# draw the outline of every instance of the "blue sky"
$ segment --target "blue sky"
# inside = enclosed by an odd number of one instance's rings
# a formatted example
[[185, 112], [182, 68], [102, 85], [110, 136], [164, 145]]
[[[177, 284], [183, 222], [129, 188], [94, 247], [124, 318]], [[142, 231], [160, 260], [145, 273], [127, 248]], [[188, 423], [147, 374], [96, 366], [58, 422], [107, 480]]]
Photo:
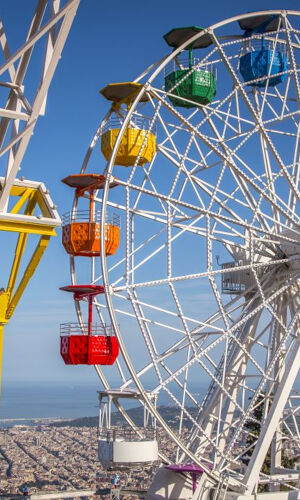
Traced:
[[[295, 1], [232, 1], [215, 0], [212, 4], [193, 1], [186, 3], [176, 0], [154, 0], [149, 3], [133, 0], [126, 2], [119, 0], [112, 2], [103, 2], [99, 0], [82, 0], [49, 93], [46, 117], [40, 118], [22, 166], [22, 173], [26, 178], [45, 181], [61, 214], [70, 209], [73, 193], [60, 183], [60, 179], [70, 173], [78, 171], [90, 140], [101, 118], [107, 110], [107, 104], [97, 91], [110, 82], [132, 80], [146, 67], [169, 51], [162, 36], [173, 27], [196, 24], [204, 27], [231, 16], [248, 11], [275, 8], [296, 9], [299, 3]], [[65, 367], [59, 356], [59, 322], [76, 320], [71, 299], [58, 291], [59, 287], [69, 283], [69, 266], [68, 259], [60, 243], [61, 235], [58, 230], [58, 237], [52, 241], [13, 318], [5, 331], [3, 370], [3, 385], [13, 381], [40, 381], [56, 382], [80, 380], [85, 383], [96, 383], [96, 376], [92, 369], [87, 367]], [[12, 46], [24, 36], [35, 1], [31, 0], [17, 0], [13, 2], [2, 2], [0, 13], [9, 36], [8, 43]], [[105, 165], [99, 149], [99, 165]], [[17, 10], [13, 10], [12, 4], [17, 5]]]

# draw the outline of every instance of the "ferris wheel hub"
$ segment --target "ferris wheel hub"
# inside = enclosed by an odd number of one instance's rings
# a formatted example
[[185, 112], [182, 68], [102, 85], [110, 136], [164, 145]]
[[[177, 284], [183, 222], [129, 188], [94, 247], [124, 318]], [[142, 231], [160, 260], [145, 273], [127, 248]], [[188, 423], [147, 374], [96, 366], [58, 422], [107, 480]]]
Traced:
[[289, 267], [291, 271], [300, 271], [300, 228], [294, 228], [293, 230], [289, 229], [285, 230], [282, 234], [287, 238], [290, 238], [290, 241], [283, 240], [281, 244], [281, 249], [285, 256], [290, 259], [289, 263]]

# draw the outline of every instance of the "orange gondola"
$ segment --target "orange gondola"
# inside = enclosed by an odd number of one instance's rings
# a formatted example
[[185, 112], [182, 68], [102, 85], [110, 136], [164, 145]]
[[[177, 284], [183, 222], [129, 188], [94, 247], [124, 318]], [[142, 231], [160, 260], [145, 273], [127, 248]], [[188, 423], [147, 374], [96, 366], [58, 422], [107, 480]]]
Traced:
[[[89, 210], [83, 210], [77, 211], [63, 215], [62, 243], [68, 254], [75, 256], [83, 256], [90, 257], [99, 256], [101, 247], [100, 238], [100, 213], [95, 212], [95, 190], [103, 189], [106, 178], [104, 175], [94, 174], [77, 174], [70, 175], [61, 181], [71, 187], [76, 189], [76, 196], [79, 197], [88, 194], [89, 198]], [[105, 249], [106, 255], [113, 255], [116, 251], [119, 245], [120, 237], [120, 219], [117, 215], [113, 214], [108, 216], [105, 225]], [[114, 187], [118, 185], [115, 179], [111, 182], [110, 187]]]

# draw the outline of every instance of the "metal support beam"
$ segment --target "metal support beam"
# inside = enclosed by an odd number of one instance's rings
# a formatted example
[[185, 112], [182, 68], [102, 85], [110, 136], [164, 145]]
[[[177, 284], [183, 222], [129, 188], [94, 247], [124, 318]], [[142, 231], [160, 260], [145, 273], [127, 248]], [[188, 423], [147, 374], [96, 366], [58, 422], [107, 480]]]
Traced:
[[274, 434], [278, 427], [282, 413], [299, 371], [300, 361], [300, 338], [298, 337], [296, 341], [289, 360], [285, 367], [285, 371], [275, 393], [273, 402], [267, 417], [262, 426], [259, 438], [258, 439], [245, 474], [245, 485], [248, 491], [252, 492], [258, 480], [261, 468], [268, 450], [271, 444]]
[[[44, 107], [48, 89], [50, 84], [75, 15], [80, 0], [71, 0], [42, 27], [40, 27], [47, 4], [47, 0], [40, 0], [31, 25], [26, 43], [12, 56], [4, 63], [0, 69], [0, 73], [8, 70], [13, 63], [20, 58], [20, 60], [15, 78], [20, 86], [23, 82], [31, 56], [32, 51], [35, 44], [40, 38], [47, 34], [51, 33], [47, 46], [42, 72], [41, 79], [32, 106], [30, 114], [26, 115], [26, 119], [28, 118], [27, 132], [23, 135], [21, 134], [19, 141], [9, 152], [5, 184], [2, 191], [0, 201], [0, 211], [5, 213], [10, 192], [24, 155], [39, 114], [44, 112]], [[13, 122], [13, 135], [10, 142], [13, 143], [14, 137], [18, 135], [19, 129], [20, 110], [18, 108], [19, 98], [12, 88], [6, 107], [8, 115], [11, 110], [17, 112], [18, 116]], [[2, 145], [8, 126], [9, 120], [13, 118], [3, 117], [0, 126], [0, 145]], [[58, 29], [55, 40], [53, 36], [55, 26]]]
[[26, 269], [22, 279], [14, 295], [10, 301], [8, 307], [6, 317], [10, 319], [20, 299], [23, 294], [28, 283], [35, 271], [43, 255], [45, 250], [48, 245], [51, 236], [42, 236], [40, 239], [38, 244]]
[[2, 324], [0, 324], [0, 399], [1, 397], [1, 392], [2, 374], [2, 366], [3, 348], [3, 341], [4, 329], [4, 325]]

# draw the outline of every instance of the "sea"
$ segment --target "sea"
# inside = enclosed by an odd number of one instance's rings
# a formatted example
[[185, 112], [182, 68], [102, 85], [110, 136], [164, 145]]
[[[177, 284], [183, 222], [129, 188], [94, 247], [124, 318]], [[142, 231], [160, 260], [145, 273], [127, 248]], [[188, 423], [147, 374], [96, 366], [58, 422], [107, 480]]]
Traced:
[[[74, 419], [80, 417], [88, 417], [98, 415], [99, 410], [97, 390], [101, 390], [98, 383], [84, 383], [79, 382], [75, 383], [52, 383], [24, 382], [7, 382], [2, 384], [0, 404], [0, 427], [6, 427], [18, 424], [35, 425], [39, 419]], [[170, 405], [163, 395], [159, 399], [158, 404], [165, 405]], [[135, 401], [125, 404], [127, 408], [138, 405]], [[194, 394], [197, 394], [195, 386]]]
[[95, 385], [82, 384], [78, 383], [73, 384], [34, 383], [30, 382], [24, 383], [9, 382], [2, 385], [0, 405], [0, 426], [7, 426], [7, 421], [11, 421], [20, 422], [24, 419], [57, 418], [64, 419], [69, 419], [87, 416], [94, 416], [98, 414], [98, 402], [97, 391], [100, 388]]

